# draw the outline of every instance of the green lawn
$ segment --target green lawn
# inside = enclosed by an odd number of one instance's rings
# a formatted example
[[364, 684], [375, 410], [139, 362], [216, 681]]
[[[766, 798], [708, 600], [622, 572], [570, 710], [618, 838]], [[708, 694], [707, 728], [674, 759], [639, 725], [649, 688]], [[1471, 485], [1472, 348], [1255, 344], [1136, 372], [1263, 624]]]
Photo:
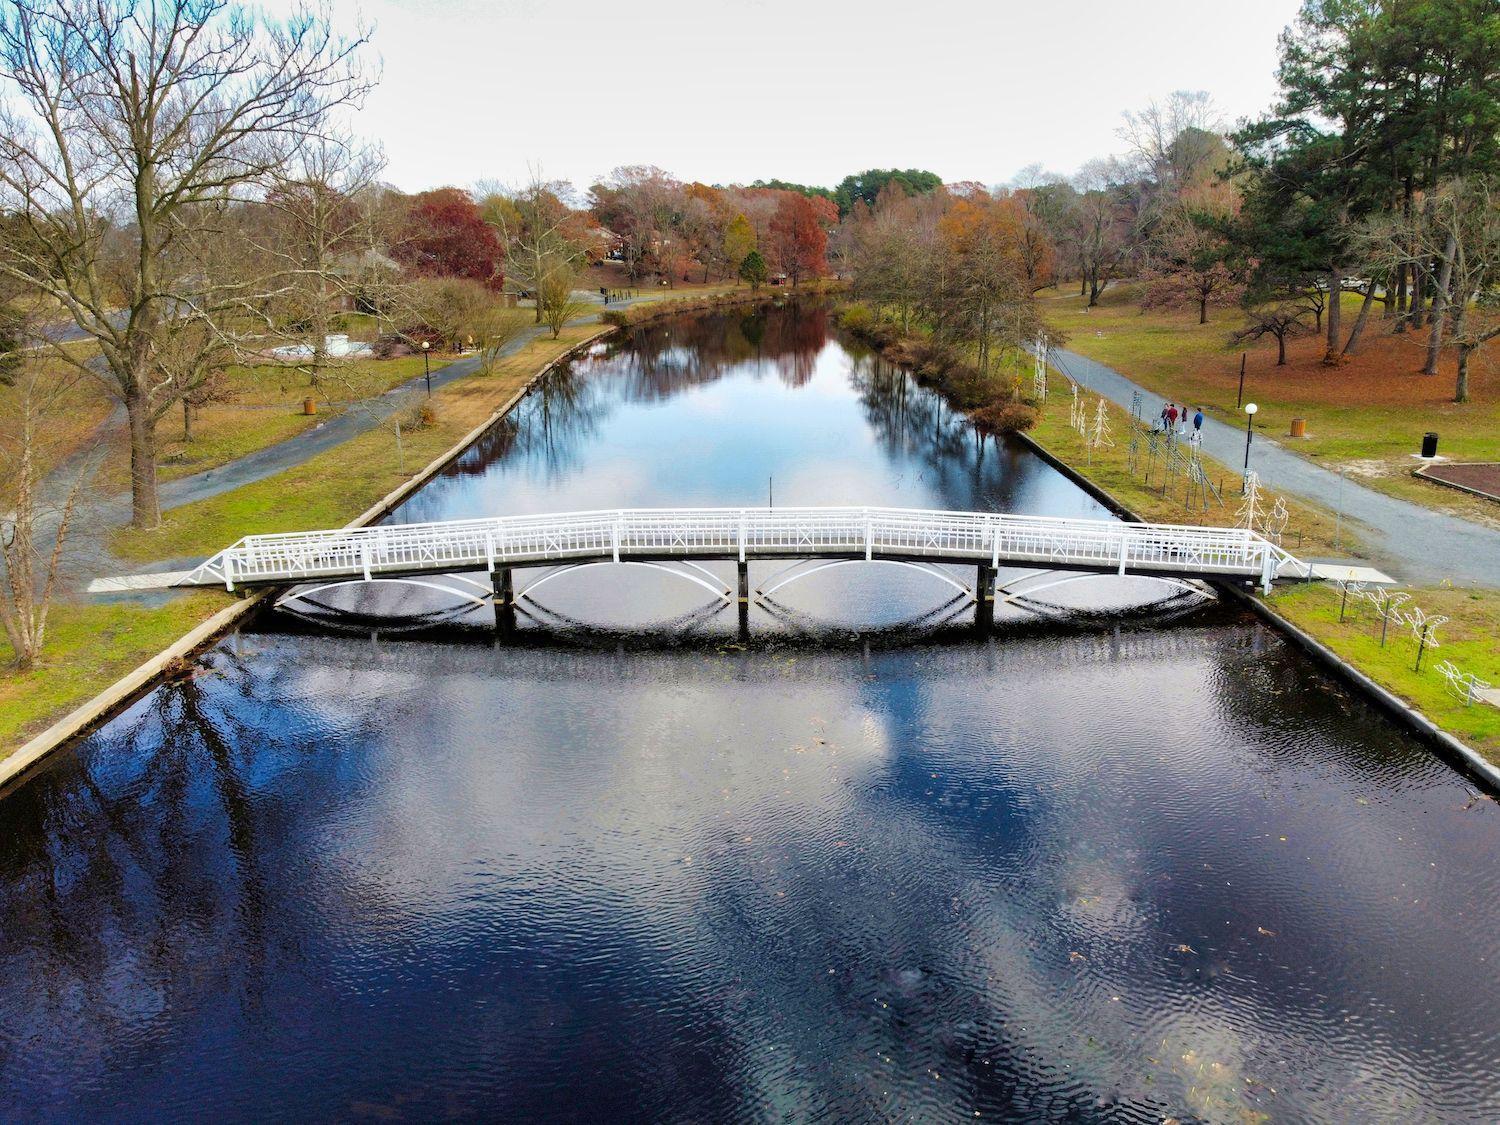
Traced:
[[[1049, 379], [1047, 405], [1030, 436], [1144, 519], [1154, 522], [1226, 526], [1236, 523], [1241, 502], [1238, 470], [1203, 457], [1207, 477], [1218, 487], [1221, 500], [1204, 508], [1199, 501], [1190, 506], [1187, 480], [1175, 475], [1163, 490], [1161, 473], [1154, 471], [1148, 483], [1144, 468], [1148, 460], [1144, 452], [1138, 456], [1136, 471], [1130, 471], [1130, 421], [1127, 410], [1085, 392], [1083, 396], [1091, 425], [1100, 401], [1104, 401], [1112, 447], [1090, 450], [1081, 434], [1069, 424], [1071, 397], [1065, 382], [1054, 375]], [[1328, 509], [1284, 496], [1290, 517], [1282, 541], [1292, 553], [1326, 554], [1334, 552], [1335, 518]], [[1358, 543], [1345, 525], [1339, 535], [1339, 552], [1348, 552]], [[1276, 495], [1267, 492], [1266, 505], [1274, 504]]]
[[[176, 596], [162, 605], [149, 607], [134, 603], [57, 603], [49, 616], [47, 644], [42, 661], [29, 672], [4, 671], [0, 682], [0, 757], [128, 672], [225, 606], [224, 596], [209, 592], [197, 592]], [[0, 632], [0, 668], [13, 661], [13, 651]]]
[[1443, 659], [1491, 684], [1500, 685], [1500, 593], [1446, 588], [1418, 588], [1411, 591], [1409, 606], [1450, 618], [1435, 631], [1440, 647], [1424, 654], [1421, 672], [1415, 670], [1416, 643], [1409, 628], [1401, 629], [1392, 621], [1385, 647], [1380, 647], [1380, 620], [1369, 602], [1351, 601], [1344, 623], [1339, 621], [1340, 590], [1331, 583], [1287, 587], [1274, 592], [1269, 602], [1280, 612], [1387, 689], [1407, 700], [1438, 724], [1485, 754], [1490, 760], [1500, 764], [1500, 709], [1484, 703], [1462, 704], [1435, 669]]
[[[208, 405], [193, 411], [193, 440], [184, 442], [180, 407], [168, 413], [158, 424], [159, 479], [165, 481], [209, 470], [301, 433], [353, 403], [382, 393], [424, 372], [420, 355], [383, 360], [367, 359], [352, 360], [320, 372], [318, 387], [310, 386], [308, 373], [287, 365], [273, 364], [230, 368], [226, 373], [233, 391], [232, 401]], [[128, 488], [128, 454], [124, 448], [114, 451], [101, 470], [101, 483], [112, 491]], [[430, 360], [434, 373], [457, 357], [445, 355]], [[318, 414], [305, 415], [302, 404], [305, 397], [314, 397]]]
[[[1242, 318], [1237, 309], [1211, 309], [1209, 325], [1198, 325], [1196, 311], [1141, 313], [1136, 305], [1137, 287], [1126, 284], [1107, 289], [1100, 306], [1090, 310], [1077, 294], [1067, 289], [1040, 294], [1045, 320], [1068, 333], [1067, 347], [1113, 367], [1162, 396], [1195, 405], [1238, 425], [1244, 418], [1237, 405], [1240, 353], [1248, 354], [1245, 399], [1258, 403], [1257, 431], [1282, 442], [1287, 448], [1334, 468], [1345, 467], [1352, 478], [1388, 493], [1476, 519], [1500, 520], [1500, 506], [1410, 476], [1424, 431], [1433, 430], [1441, 434], [1440, 452], [1460, 460], [1500, 460], [1500, 382], [1491, 363], [1478, 363], [1472, 378], [1472, 402], [1453, 404], [1452, 357], [1445, 354], [1439, 376], [1418, 375], [1425, 334], [1392, 335], [1375, 310], [1360, 352], [1344, 367], [1323, 367], [1321, 337], [1293, 342], [1289, 366], [1277, 367], [1274, 341], [1241, 346], [1227, 340]], [[1308, 438], [1296, 441], [1288, 437], [1292, 418], [1306, 419]], [[1358, 297], [1346, 296], [1344, 318], [1346, 332], [1358, 310]]]
[[167, 512], [159, 528], [146, 531], [124, 528], [114, 538], [113, 549], [125, 558], [149, 560], [209, 554], [244, 535], [309, 528], [342, 526], [477, 427], [540, 368], [600, 328], [596, 325], [572, 325], [564, 330], [559, 340], [538, 337], [514, 356], [499, 362], [491, 374], [471, 374], [437, 391], [432, 401], [436, 422], [422, 429], [403, 427], [402, 446], [398, 452], [393, 425], [382, 426], [276, 476]]

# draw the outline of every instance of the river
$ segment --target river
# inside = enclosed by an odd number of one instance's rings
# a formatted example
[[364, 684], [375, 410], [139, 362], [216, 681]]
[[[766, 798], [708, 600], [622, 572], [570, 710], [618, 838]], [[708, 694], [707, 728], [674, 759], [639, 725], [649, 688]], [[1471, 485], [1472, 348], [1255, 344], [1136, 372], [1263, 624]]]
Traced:
[[[199, 657], [190, 675], [152, 691], [6, 797], [0, 870], [0, 1118], [7, 1120], [891, 1120], [1500, 1120], [1500, 811], [1447, 765], [1237, 607], [1181, 600], [1145, 613], [1042, 621], [1010, 612], [984, 637], [950, 586], [909, 567], [848, 566], [809, 576], [751, 610], [748, 639], [700, 587], [647, 568], [587, 567], [551, 579], [503, 640], [479, 610], [427, 631], [337, 630], [271, 611]], [[835, 334], [817, 306], [673, 320], [604, 346], [547, 379], [514, 414], [394, 514], [400, 520], [652, 505], [882, 504], [1107, 518], [1098, 505], [1018, 443], [981, 439], [928, 392]], [[1149, 581], [1106, 578], [1070, 587], [1057, 601], [1098, 608], [1161, 598]], [[374, 618], [426, 605], [436, 592], [380, 586], [358, 606]]]

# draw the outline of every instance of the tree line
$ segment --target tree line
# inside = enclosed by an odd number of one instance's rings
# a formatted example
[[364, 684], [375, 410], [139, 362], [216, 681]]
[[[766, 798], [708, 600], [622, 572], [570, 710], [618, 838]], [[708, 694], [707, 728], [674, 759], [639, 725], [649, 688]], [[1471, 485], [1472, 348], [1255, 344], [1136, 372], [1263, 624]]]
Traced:
[[[1289, 339], [1318, 332], [1325, 336], [1323, 363], [1336, 367], [1357, 351], [1377, 322], [1389, 333], [1426, 332], [1424, 374], [1434, 375], [1444, 353], [1454, 357], [1456, 402], [1468, 399], [1470, 359], [1500, 333], [1500, 7], [1496, 0], [1307, 0], [1280, 40], [1277, 101], [1263, 116], [1228, 127], [1205, 92], [1181, 92], [1123, 117], [1121, 153], [1091, 161], [1070, 177], [1030, 167], [1004, 188], [952, 183], [918, 192], [899, 182], [851, 205], [836, 240], [858, 288], [894, 311], [904, 329], [913, 318], [985, 356], [1027, 342], [1037, 323], [1029, 294], [1069, 279], [1091, 308], [1116, 281], [1136, 279], [1143, 309], [1190, 308], [1205, 325], [1213, 309], [1235, 308], [1241, 318], [1232, 339], [1274, 339], [1283, 364]], [[1352, 324], [1345, 317], [1343, 296], [1352, 290], [1359, 298]]]
[[[492, 355], [519, 330], [496, 295], [526, 296], [533, 321], [557, 332], [577, 310], [588, 268], [612, 259], [632, 286], [741, 279], [753, 286], [841, 273], [909, 330], [915, 322], [970, 351], [983, 371], [1043, 331], [1034, 294], [1067, 281], [1092, 305], [1120, 279], [1138, 279], [1144, 308], [1240, 309], [1242, 339], [1326, 333], [1325, 362], [1339, 364], [1379, 322], [1392, 332], [1427, 332], [1426, 371], [1456, 355], [1455, 398], [1465, 399], [1470, 357], [1496, 335], [1500, 0], [1307, 0], [1280, 42], [1279, 99], [1262, 118], [1226, 127], [1207, 94], [1183, 92], [1124, 117], [1121, 153], [1092, 161], [1069, 177], [1030, 167], [1006, 187], [946, 182], [924, 169], [868, 169], [827, 188], [767, 178], [746, 186], [683, 181], [651, 165], [622, 166], [585, 189], [536, 175], [520, 187], [489, 184], [405, 194], [383, 182], [380, 151], [347, 130], [369, 88], [366, 30], [341, 34], [315, 12], [275, 20], [223, 0], [63, 0], [9, 7], [0, 23], [0, 379], [13, 376], [39, 296], [68, 318], [97, 354], [53, 348], [123, 404], [130, 436], [133, 522], [157, 523], [155, 426], [168, 410], [211, 400], [222, 372], [278, 339], [306, 341], [311, 379], [327, 366], [325, 343], [342, 310], [368, 313], [391, 343], [469, 344]], [[1357, 288], [1358, 311], [1346, 326], [1341, 293]]]
[[630, 285], [741, 278], [754, 287], [783, 280], [792, 286], [828, 271], [827, 241], [840, 216], [834, 194], [785, 185], [721, 186], [682, 182], [651, 166], [621, 167], [585, 191], [536, 175], [520, 186], [444, 187], [408, 195], [383, 182], [382, 154], [349, 127], [370, 90], [367, 28], [340, 33], [324, 14], [305, 10], [280, 20], [226, 0], [61, 0], [8, 6], [0, 16], [0, 380], [14, 381], [29, 347], [49, 348], [52, 360], [101, 385], [123, 408], [129, 433], [132, 523], [145, 528], [158, 523], [156, 428], [168, 412], [216, 401], [232, 364], [262, 361], [269, 346], [299, 341], [312, 383], [329, 368], [328, 337], [349, 310], [374, 317], [384, 347], [469, 344], [491, 358], [519, 329], [498, 295], [524, 297], [554, 336], [579, 311], [584, 272], [600, 260], [617, 258]]

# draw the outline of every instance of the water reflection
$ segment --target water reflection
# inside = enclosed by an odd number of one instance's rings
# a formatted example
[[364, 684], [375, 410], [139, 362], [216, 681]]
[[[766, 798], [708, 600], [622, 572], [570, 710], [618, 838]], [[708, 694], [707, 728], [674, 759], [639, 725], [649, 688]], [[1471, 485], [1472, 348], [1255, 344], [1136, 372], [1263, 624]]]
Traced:
[[[641, 329], [548, 376], [514, 416], [393, 515], [396, 521], [656, 505], [872, 504], [1108, 518], [1103, 508], [1012, 441], [984, 436], [900, 370], [855, 346], [830, 337], [826, 309], [812, 307], [687, 318]], [[822, 638], [850, 629], [926, 628], [954, 617], [951, 586], [908, 568], [863, 566], [829, 569], [788, 589], [776, 605], [755, 605], [744, 626], [749, 633], [782, 632]], [[639, 568], [583, 569], [548, 583], [545, 599], [521, 619], [525, 628], [678, 630], [686, 634], [731, 635], [742, 631], [735, 612], [716, 611], [692, 586]], [[1163, 592], [1152, 582], [1104, 580], [1073, 599], [1091, 604], [1155, 601]], [[345, 599], [369, 615], [404, 613], [429, 604], [408, 591], [353, 592]], [[753, 584], [774, 582], [779, 566], [754, 564]], [[710, 566], [724, 583], [734, 582], [733, 566]], [[971, 584], [973, 568], [953, 568], [952, 579]], [[476, 627], [485, 624], [481, 611], [468, 616]]]
[[[936, 629], [921, 643], [882, 644], [856, 630], [801, 643], [796, 613], [878, 621], [902, 579], [874, 574], [801, 593], [791, 623], [744, 644], [709, 632], [694, 641], [622, 629], [616, 643], [564, 646], [530, 631], [504, 644], [480, 627], [439, 638], [300, 636], [274, 616], [226, 641], [6, 797], [0, 871], [0, 1120], [433, 1120], [1049, 1119], [1056, 1120], [1493, 1120], [1498, 1118], [1500, 901], [1500, 817], [1451, 771], [1250, 619], [1222, 605], [1164, 624], [1011, 628], [997, 641]], [[1083, 513], [1091, 502], [1012, 446], [984, 443], [898, 374], [774, 313], [674, 325], [586, 360], [399, 514], [404, 518], [685, 501], [751, 502], [769, 472], [790, 502], [823, 488], [874, 501]], [[558, 603], [595, 623], [624, 587], [611, 578]], [[698, 352], [664, 372], [640, 356]]]

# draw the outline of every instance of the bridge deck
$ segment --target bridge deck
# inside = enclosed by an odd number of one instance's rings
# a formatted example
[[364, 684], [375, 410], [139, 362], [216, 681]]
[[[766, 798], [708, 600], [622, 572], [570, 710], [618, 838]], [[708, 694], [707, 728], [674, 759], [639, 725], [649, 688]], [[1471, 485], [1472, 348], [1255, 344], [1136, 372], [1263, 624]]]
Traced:
[[239, 587], [284, 586], [317, 580], [364, 579], [593, 561], [792, 559], [818, 557], [914, 560], [1007, 567], [1252, 579], [1267, 587], [1282, 571], [1304, 577], [1307, 567], [1264, 537], [1249, 530], [981, 513], [866, 507], [635, 509], [518, 516], [245, 537], [190, 572], [179, 585]]

